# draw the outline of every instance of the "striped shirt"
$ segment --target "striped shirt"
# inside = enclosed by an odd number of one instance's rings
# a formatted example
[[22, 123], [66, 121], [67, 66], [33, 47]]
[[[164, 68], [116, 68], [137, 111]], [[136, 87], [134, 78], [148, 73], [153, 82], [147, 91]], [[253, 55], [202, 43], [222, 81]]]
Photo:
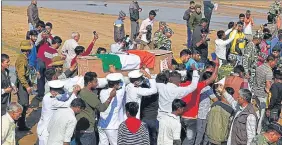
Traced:
[[258, 67], [257, 66], [256, 72], [256, 76], [255, 80], [256, 84], [254, 87], [254, 95], [255, 95], [260, 98], [266, 98], [268, 95], [265, 90], [266, 82], [267, 81], [272, 81], [273, 75], [272, 68], [266, 63], [264, 63], [264, 64]]
[[142, 122], [140, 127], [138, 131], [134, 134], [129, 131], [124, 121], [119, 127], [118, 132], [118, 145], [150, 145], [149, 136], [149, 134], [147, 128], [145, 127], [145, 123]]

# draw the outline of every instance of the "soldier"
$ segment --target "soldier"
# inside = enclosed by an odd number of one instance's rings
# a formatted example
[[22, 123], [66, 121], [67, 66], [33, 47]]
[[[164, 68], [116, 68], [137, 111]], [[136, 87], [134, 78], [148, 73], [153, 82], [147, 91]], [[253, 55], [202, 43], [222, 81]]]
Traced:
[[132, 2], [129, 7], [130, 16], [131, 26], [131, 36], [130, 36], [132, 41], [136, 39], [135, 38], [138, 36], [137, 32], [138, 34], [139, 28], [139, 14], [142, 10], [139, 6], [138, 2], [136, 1], [132, 1]]
[[276, 23], [275, 22], [275, 15], [269, 14], [267, 18], [268, 23], [264, 25], [266, 26], [263, 28], [268, 28], [270, 31], [270, 35], [271, 33], [273, 38], [277, 36], [278, 31], [278, 27]]
[[22, 115], [21, 116], [18, 121], [19, 130], [22, 131], [28, 131], [31, 129], [26, 126], [26, 111], [28, 110], [29, 104], [29, 93], [30, 95], [32, 91], [31, 87], [31, 82], [29, 78], [29, 77], [28, 56], [30, 52], [32, 47], [29, 40], [25, 40], [21, 42], [20, 47], [22, 53], [19, 55], [17, 59], [15, 64], [17, 80], [16, 83], [16, 85], [18, 89], [18, 94], [17, 92], [18, 97], [18, 101], [23, 107]]
[[118, 18], [114, 23], [114, 40], [115, 42], [119, 42], [125, 37], [124, 22], [126, 15], [123, 11], [122, 11], [119, 12], [119, 16]]
[[245, 70], [250, 77], [249, 82], [250, 86], [253, 87], [255, 74], [257, 65], [258, 57], [257, 59], [258, 53], [258, 45], [261, 43], [262, 37], [260, 34], [256, 34], [253, 36], [253, 40], [249, 43], [248, 43], [243, 52], [243, 66]]
[[170, 41], [171, 36], [175, 33], [171, 30], [173, 29], [167, 28], [164, 30], [164, 34], [165, 32], [163, 39], [161, 40], [159, 49], [164, 49], [165, 50], [172, 51], [171, 46], [171, 39]]
[[257, 135], [253, 140], [250, 145], [275, 145], [276, 143], [280, 138], [282, 134], [282, 130], [281, 125], [275, 122], [274, 122], [270, 124], [267, 132]]
[[269, 14], [276, 15], [278, 14], [276, 13], [281, 13], [282, 11], [281, 7], [281, 3], [279, 1], [275, 1], [274, 3], [270, 5], [270, 7]]
[[160, 44], [161, 40], [165, 37], [164, 32], [165, 29], [167, 25], [166, 26], [166, 22], [160, 21], [159, 24], [159, 28], [154, 34], [154, 38], [153, 39], [155, 47], [156, 48], [160, 48]]

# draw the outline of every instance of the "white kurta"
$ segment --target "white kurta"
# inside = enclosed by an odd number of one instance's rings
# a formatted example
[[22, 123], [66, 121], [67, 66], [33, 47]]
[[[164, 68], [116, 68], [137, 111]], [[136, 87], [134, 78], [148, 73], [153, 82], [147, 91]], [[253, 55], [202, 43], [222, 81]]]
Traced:
[[1, 144], [4, 145], [16, 145], [15, 134], [15, 130], [16, 126], [14, 121], [8, 113], [6, 113], [6, 114], [2, 116], [1, 121], [2, 121], [1, 126]]
[[63, 46], [62, 47], [61, 52], [62, 50], [62, 54], [66, 55], [66, 59], [64, 64], [64, 68], [70, 68], [71, 63], [72, 59], [76, 56], [76, 54], [74, 50], [78, 45], [79, 47], [78, 41], [77, 43], [74, 39], [70, 39], [65, 41]]
[[45, 145], [47, 144], [48, 136], [47, 128], [49, 123], [52, 116], [56, 110], [56, 108], [63, 107], [69, 107], [72, 100], [76, 98], [76, 97], [73, 93], [70, 97], [66, 102], [59, 101], [55, 98], [51, 98], [51, 93], [46, 93], [42, 101], [42, 110], [40, 119], [37, 126], [37, 133], [39, 140], [39, 145]]

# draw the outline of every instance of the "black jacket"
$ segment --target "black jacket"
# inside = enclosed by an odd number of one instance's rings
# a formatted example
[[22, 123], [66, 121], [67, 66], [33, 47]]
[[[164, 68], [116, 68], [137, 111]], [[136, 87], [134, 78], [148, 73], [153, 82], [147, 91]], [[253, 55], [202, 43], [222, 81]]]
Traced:
[[207, 14], [211, 13], [214, 7], [214, 4], [211, 3], [211, 1], [205, 1], [203, 2], [204, 6], [204, 13]]
[[272, 83], [271, 89], [270, 87], [271, 97], [270, 102], [268, 108], [268, 109], [272, 110], [273, 109], [279, 109], [279, 110], [281, 109], [282, 93], [282, 83], [274, 83], [273, 85]]

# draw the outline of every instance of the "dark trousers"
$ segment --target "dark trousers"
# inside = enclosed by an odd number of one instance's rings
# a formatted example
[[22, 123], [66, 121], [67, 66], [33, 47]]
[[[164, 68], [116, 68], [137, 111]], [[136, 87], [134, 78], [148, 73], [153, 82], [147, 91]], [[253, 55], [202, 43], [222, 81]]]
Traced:
[[158, 131], [159, 127], [159, 123], [157, 119], [153, 120], [142, 119], [144, 120], [142, 120], [145, 124], [146, 122], [146, 126], [148, 130], [150, 138], [150, 145], [157, 145]]
[[18, 83], [18, 94], [17, 92], [18, 96], [18, 103], [23, 106], [23, 109], [21, 117], [18, 120], [18, 124], [19, 128], [22, 128], [26, 126], [26, 112], [29, 106], [29, 95], [26, 89], [26, 88], [23, 87], [21, 83]]
[[96, 136], [95, 132], [89, 133], [78, 133], [80, 132], [76, 133], [75, 138], [77, 145], [96, 145]]
[[137, 36], [139, 29], [139, 24], [137, 20], [137, 22], [135, 21], [131, 21], [131, 37], [130, 35], [131, 40], [135, 40]]
[[207, 28], [209, 31], [210, 22], [212, 14], [212, 12], [204, 12], [205, 17], [208, 21]]
[[187, 26], [187, 48], [191, 48], [192, 46], [192, 32], [191, 28]]
[[36, 99], [38, 99], [40, 101], [43, 99], [45, 91], [45, 77], [46, 67], [44, 62], [39, 59], [38, 60], [38, 64], [39, 68], [40, 78], [37, 79], [37, 84], [38, 96], [37, 94]]
[[1, 116], [5, 115], [6, 113], [7, 103], [1, 103]]
[[1, 116], [5, 115], [6, 114], [6, 110], [8, 105], [11, 101], [11, 95], [9, 94], [5, 95], [7, 94], [5, 94], [1, 96]]
[[186, 129], [186, 137], [183, 142], [182, 145], [193, 145], [195, 144], [197, 129], [197, 119], [182, 119], [182, 121]]

